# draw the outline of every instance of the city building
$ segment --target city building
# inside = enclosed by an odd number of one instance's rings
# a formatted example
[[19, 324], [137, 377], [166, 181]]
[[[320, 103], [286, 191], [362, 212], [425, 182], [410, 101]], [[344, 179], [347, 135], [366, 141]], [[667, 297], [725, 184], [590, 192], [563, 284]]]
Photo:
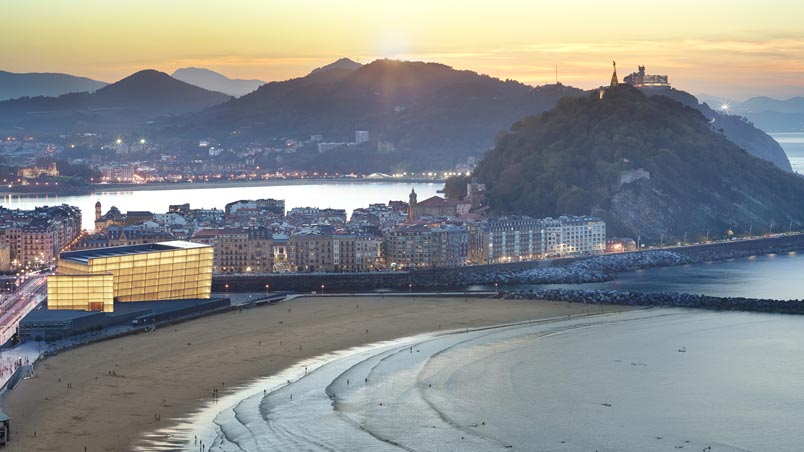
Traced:
[[215, 267], [218, 273], [270, 273], [273, 268], [273, 249], [272, 234], [269, 228], [260, 227], [258, 228], [225, 228], [218, 231], [215, 246]]
[[365, 143], [369, 141], [369, 131], [360, 131], [360, 130], [355, 132], [355, 143], [358, 144]]
[[559, 257], [593, 255], [602, 254], [606, 248], [606, 225], [604, 221], [594, 217], [573, 217], [563, 216], [556, 219], [550, 218], [544, 219], [544, 248], [546, 257]]
[[152, 244], [95, 249], [60, 253], [56, 274], [48, 277], [48, 309], [62, 309], [111, 312], [115, 301], [126, 302], [189, 299], [206, 299], [210, 297], [213, 259], [213, 248], [207, 245], [178, 241]]
[[384, 239], [384, 260], [389, 269], [396, 270], [442, 267], [452, 267], [466, 265], [468, 260], [469, 244], [469, 233], [466, 228], [458, 226], [447, 226], [433, 227], [415, 224], [416, 225], [403, 225], [386, 233]]
[[347, 145], [347, 143], [341, 142], [321, 142], [317, 143], [318, 153], [324, 153], [334, 149], [336, 149]]
[[255, 200], [240, 200], [226, 204], [224, 211], [226, 215], [249, 214], [253, 215], [257, 214], [264, 215], [268, 214], [283, 217], [285, 216], [285, 201], [273, 199], [259, 199]]
[[429, 198], [418, 202], [413, 207], [414, 219], [419, 219], [423, 217], [448, 218], [457, 217], [470, 212], [472, 203], [469, 201], [460, 201], [450, 200], [437, 196], [433, 196]]
[[22, 178], [29, 179], [33, 179], [42, 176], [58, 177], [60, 173], [59, 172], [55, 162], [51, 162], [47, 167], [40, 167], [36, 165], [29, 167], [22, 167], [17, 170], [17, 175]]
[[290, 259], [297, 272], [351, 272], [372, 271], [378, 268], [380, 256], [381, 241], [372, 236], [355, 234], [335, 234], [303, 233], [292, 235], [289, 239], [288, 244]]
[[470, 233], [472, 237], [472, 248], [470, 254], [470, 260], [475, 263], [482, 264], [498, 263], [537, 259], [545, 257], [544, 225], [541, 220], [525, 217], [518, 217], [507, 217], [491, 218], [472, 227]]
[[33, 210], [25, 211], [0, 208], [0, 241], [8, 243], [12, 265], [16, 267], [46, 265], [54, 262], [57, 254], [68, 246], [81, 235], [81, 211], [76, 207], [61, 205], [37, 207]]
[[101, 248], [134, 245], [163, 242], [173, 240], [173, 235], [165, 231], [146, 228], [143, 224], [135, 226], [111, 226], [107, 228], [102, 232], [89, 235], [83, 237], [71, 248], [75, 250]]
[[670, 86], [667, 75], [654, 75], [646, 74], [645, 70], [645, 66], [638, 66], [638, 71], [624, 77], [623, 82], [638, 87], [668, 87]]

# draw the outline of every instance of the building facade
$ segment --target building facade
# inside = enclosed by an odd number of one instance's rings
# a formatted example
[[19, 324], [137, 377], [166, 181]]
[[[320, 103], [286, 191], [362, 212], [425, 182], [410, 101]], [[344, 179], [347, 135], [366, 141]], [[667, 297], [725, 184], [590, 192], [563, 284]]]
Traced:
[[[62, 253], [59, 258], [56, 275], [48, 276], [48, 309], [71, 309], [113, 311], [113, 301], [126, 302], [209, 298], [211, 294], [213, 251], [211, 246], [187, 242], [173, 241], [153, 244], [95, 249]], [[109, 277], [111, 277], [111, 301], [108, 295]]]
[[381, 241], [369, 235], [353, 234], [297, 234], [290, 237], [288, 243], [288, 248], [291, 262], [297, 272], [359, 272], [376, 270], [379, 265]]

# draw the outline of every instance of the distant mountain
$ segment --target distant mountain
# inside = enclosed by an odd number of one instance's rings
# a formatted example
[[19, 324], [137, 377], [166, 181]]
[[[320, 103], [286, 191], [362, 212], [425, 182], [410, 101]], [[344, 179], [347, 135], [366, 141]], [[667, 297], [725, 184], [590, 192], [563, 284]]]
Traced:
[[231, 79], [217, 72], [203, 68], [190, 67], [177, 69], [171, 76], [176, 79], [209, 90], [224, 93], [238, 98], [255, 90], [266, 82], [259, 80]]
[[350, 71], [354, 71], [363, 65], [348, 58], [342, 58], [338, 60], [325, 66], [314, 69], [310, 74], [310, 75], [334, 69], [338, 69]]
[[779, 144], [762, 130], [759, 129], [742, 117], [714, 110], [707, 103], [699, 103], [698, 99], [686, 92], [672, 88], [660, 87], [640, 88], [645, 93], [651, 95], [660, 95], [668, 97], [701, 112], [712, 124], [714, 129], [721, 131], [735, 144], [755, 156], [771, 162], [785, 171], [792, 172], [792, 167], [786, 154]]
[[733, 111], [738, 114], [745, 116], [756, 125], [764, 130], [771, 132], [804, 132], [804, 97], [795, 97], [784, 100], [779, 100], [766, 97], [755, 97], [749, 99], [744, 102], [733, 105]]
[[773, 111], [783, 113], [804, 113], [804, 97], [795, 97], [784, 100], [778, 100], [762, 96], [760, 97], [754, 97], [738, 104], [737, 107], [740, 111], [753, 112]]
[[[353, 142], [356, 129], [369, 131], [369, 142], [320, 154], [315, 148], [285, 157], [276, 165], [335, 172], [385, 172], [418, 169], [449, 168], [471, 156], [480, 157], [492, 145], [495, 134], [506, 129], [517, 118], [551, 109], [561, 97], [582, 95], [582, 90], [561, 85], [552, 85], [535, 88], [511, 80], [505, 81], [468, 71], [458, 71], [442, 64], [380, 60], [356, 68], [342, 60], [302, 78], [265, 84], [254, 92], [211, 109], [181, 118], [162, 132], [165, 138], [182, 137], [191, 142], [201, 136], [211, 136], [231, 144], [257, 141], [266, 142], [284, 137], [306, 139], [312, 135], [322, 135], [325, 142]], [[394, 150], [378, 151], [379, 141], [393, 144]]]
[[15, 73], [0, 71], [0, 101], [22, 97], [47, 96], [58, 96], [64, 94], [78, 92], [90, 92], [106, 86], [105, 82], [98, 81], [87, 78], [58, 73]]
[[610, 235], [627, 235], [657, 242], [663, 236], [666, 244], [686, 236], [695, 242], [706, 236], [723, 238], [730, 230], [736, 234], [767, 231], [772, 221], [777, 231], [791, 223], [799, 229], [804, 223], [804, 179], [749, 154], [720, 133], [701, 112], [663, 96], [647, 96], [629, 85], [622, 84], [608, 90], [602, 99], [595, 93], [575, 99], [563, 99], [552, 111], [522, 119], [513, 125], [510, 132], [499, 137], [493, 150], [486, 155], [475, 170], [475, 176], [486, 185], [491, 208], [498, 213], [529, 214], [538, 217], [592, 213], [606, 218]]
[[225, 102], [231, 98], [227, 95], [202, 89], [175, 79], [164, 73], [153, 70], [144, 70], [90, 93], [75, 93], [62, 95], [58, 97], [32, 97], [0, 102], [0, 130], [27, 131], [43, 134], [65, 133], [90, 130], [122, 133], [154, 123], [158, 123], [161, 117], [191, 112]]

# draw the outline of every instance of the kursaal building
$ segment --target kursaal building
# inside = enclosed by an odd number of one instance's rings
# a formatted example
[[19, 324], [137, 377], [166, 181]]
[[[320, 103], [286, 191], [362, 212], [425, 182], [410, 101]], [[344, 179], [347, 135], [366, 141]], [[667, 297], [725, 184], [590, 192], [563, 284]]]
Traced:
[[188, 299], [208, 299], [211, 294], [213, 259], [213, 246], [181, 241], [170, 241], [161, 243], [93, 249], [60, 253], [56, 274], [48, 277], [48, 309], [98, 311], [113, 312], [115, 302], [131, 302]]

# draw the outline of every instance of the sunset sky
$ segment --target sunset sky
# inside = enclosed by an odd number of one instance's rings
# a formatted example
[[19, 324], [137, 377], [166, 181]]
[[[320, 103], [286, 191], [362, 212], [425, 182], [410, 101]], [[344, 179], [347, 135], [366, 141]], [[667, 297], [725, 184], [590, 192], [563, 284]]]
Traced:
[[649, 73], [669, 74], [672, 85], [687, 91], [739, 99], [757, 95], [788, 97], [804, 94], [804, 2], [797, 0], [733, 1], [668, 0], [661, 2], [610, 1], [419, 0], [389, 1], [155, 0], [2, 0], [3, 25], [0, 42], [0, 69], [15, 72], [64, 72], [112, 82], [145, 67], [170, 72], [182, 66], [208, 67], [230, 77], [280, 80], [304, 75], [314, 68], [345, 56], [365, 63], [380, 58], [433, 61], [534, 85], [554, 82], [556, 65], [561, 83], [587, 88], [597, 87], [610, 77], [611, 60], [617, 60], [620, 77], [645, 64]]

